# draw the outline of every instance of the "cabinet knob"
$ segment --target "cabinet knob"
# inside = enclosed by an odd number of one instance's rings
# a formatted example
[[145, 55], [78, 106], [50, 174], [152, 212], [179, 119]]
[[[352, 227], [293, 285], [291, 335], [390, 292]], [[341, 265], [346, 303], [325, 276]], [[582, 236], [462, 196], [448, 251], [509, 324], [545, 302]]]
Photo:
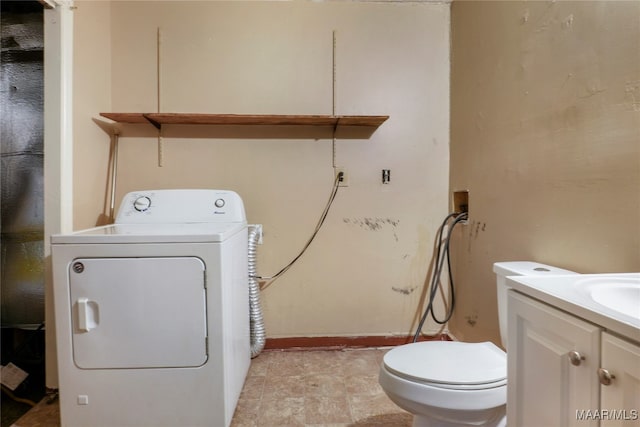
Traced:
[[598, 374], [599, 380], [601, 384], [607, 386], [611, 384], [613, 379], [615, 379], [615, 375], [611, 374], [608, 370], [603, 368], [599, 368], [597, 372], [598, 372]]
[[569, 359], [572, 365], [576, 366], [580, 366], [582, 361], [586, 358], [583, 356], [578, 352], [574, 350], [568, 353]]

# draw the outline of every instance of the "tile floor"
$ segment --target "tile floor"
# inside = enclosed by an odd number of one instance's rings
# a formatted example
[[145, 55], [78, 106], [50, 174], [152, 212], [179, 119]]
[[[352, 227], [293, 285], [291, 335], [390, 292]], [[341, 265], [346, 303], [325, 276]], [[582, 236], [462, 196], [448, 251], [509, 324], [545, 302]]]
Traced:
[[[253, 360], [232, 422], [232, 427], [339, 426], [369, 426], [410, 427], [413, 418], [390, 401], [381, 389], [377, 380], [378, 370], [386, 349], [357, 349], [353, 350], [315, 351], [266, 351]], [[12, 427], [59, 427], [58, 405], [42, 402], [15, 423]]]

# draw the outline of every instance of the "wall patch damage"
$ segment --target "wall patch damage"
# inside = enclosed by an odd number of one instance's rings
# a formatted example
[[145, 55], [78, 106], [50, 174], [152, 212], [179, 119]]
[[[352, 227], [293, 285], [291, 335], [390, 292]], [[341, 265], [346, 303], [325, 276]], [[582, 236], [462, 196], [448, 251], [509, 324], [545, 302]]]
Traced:
[[408, 295], [414, 292], [416, 288], [417, 287], [403, 287], [405, 288], [395, 287], [395, 286], [391, 288], [394, 292], [400, 293], [406, 295]]
[[399, 240], [396, 230], [399, 223], [399, 219], [389, 218], [377, 218], [365, 217], [363, 218], [343, 218], [343, 222], [348, 225], [354, 225], [359, 227], [365, 230], [375, 232], [380, 231], [387, 226], [391, 226], [393, 230], [393, 236], [395, 241], [398, 242]]
[[390, 225], [394, 228], [398, 226], [400, 220], [391, 218], [374, 218], [366, 217], [364, 218], [343, 218], [343, 222], [346, 224], [359, 226], [359, 227], [369, 231], [379, 231], [386, 225]]

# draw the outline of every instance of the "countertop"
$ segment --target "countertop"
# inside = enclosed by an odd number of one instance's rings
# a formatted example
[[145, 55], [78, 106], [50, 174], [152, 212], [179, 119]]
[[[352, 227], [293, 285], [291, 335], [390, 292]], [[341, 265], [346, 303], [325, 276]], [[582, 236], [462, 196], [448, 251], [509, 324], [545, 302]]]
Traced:
[[621, 279], [626, 282], [637, 281], [640, 286], [640, 273], [618, 273], [614, 274], [590, 274], [551, 276], [513, 276], [507, 277], [507, 285], [514, 290], [560, 309], [601, 327], [609, 331], [640, 343], [640, 305], [638, 309], [638, 317], [627, 315], [600, 304], [592, 299], [585, 290], [585, 285], [599, 281], [606, 284], [608, 280], [614, 282]]

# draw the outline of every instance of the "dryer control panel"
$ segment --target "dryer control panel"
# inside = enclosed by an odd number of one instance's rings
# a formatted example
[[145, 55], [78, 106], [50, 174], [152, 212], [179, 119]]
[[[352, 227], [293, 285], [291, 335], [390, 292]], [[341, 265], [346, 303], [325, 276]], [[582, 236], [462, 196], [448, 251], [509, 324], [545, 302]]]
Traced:
[[242, 200], [237, 193], [227, 190], [191, 189], [184, 190], [177, 189], [175, 190], [150, 190], [129, 192], [122, 200], [115, 222], [116, 224], [163, 223], [185, 223], [246, 222], [246, 216]]

